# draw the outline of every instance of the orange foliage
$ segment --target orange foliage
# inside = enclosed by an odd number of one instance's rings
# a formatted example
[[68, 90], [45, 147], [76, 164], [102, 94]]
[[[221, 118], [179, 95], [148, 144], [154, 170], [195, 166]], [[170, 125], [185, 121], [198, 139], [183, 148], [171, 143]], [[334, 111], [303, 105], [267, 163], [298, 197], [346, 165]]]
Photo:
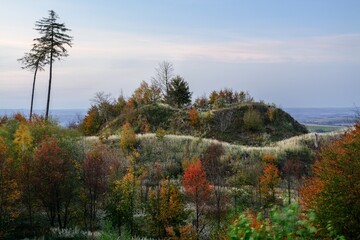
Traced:
[[275, 165], [276, 161], [275, 157], [269, 154], [267, 154], [263, 156], [262, 160], [265, 165], [263, 169], [263, 173], [260, 177], [260, 190], [263, 197], [266, 205], [274, 203], [276, 199], [276, 189], [275, 189], [280, 182], [280, 176], [278, 168]]
[[14, 116], [14, 119], [18, 120], [20, 122], [24, 122], [22, 123], [26, 122], [26, 120], [24, 116], [20, 113], [16, 113]]
[[87, 113], [87, 114], [84, 119], [82, 125], [83, 131], [85, 135], [91, 135], [96, 134], [99, 129], [100, 129], [101, 123], [101, 122], [98, 111], [96, 108], [91, 108]]
[[190, 124], [194, 127], [198, 125], [199, 121], [199, 114], [197, 110], [195, 109], [197, 108], [192, 107], [188, 112], [188, 113], [190, 120]]
[[204, 169], [199, 158], [197, 160], [194, 164], [190, 164], [185, 171], [183, 177], [183, 185], [185, 189], [185, 192], [190, 199], [190, 200], [195, 202], [203, 203], [209, 198], [211, 191], [210, 184], [206, 177]]
[[274, 164], [272, 165], [276, 164], [276, 159], [273, 155], [269, 154], [265, 154], [264, 156], [263, 154], [262, 161], [263, 163], [267, 165], [268, 164]]
[[196, 217], [195, 222], [195, 226], [198, 233], [200, 232], [200, 218], [204, 213], [204, 207], [206, 206], [206, 202], [209, 200], [212, 190], [209, 182], [206, 178], [206, 175], [201, 163], [200, 159], [196, 159], [198, 160], [193, 164], [191, 164], [185, 169], [183, 177], [183, 185], [185, 193], [188, 197], [190, 201], [194, 203], [196, 211], [195, 213]]
[[166, 232], [168, 236], [166, 239], [169, 240], [195, 240], [199, 239], [199, 238], [196, 232], [190, 224], [187, 224], [187, 225], [180, 227], [178, 231], [175, 231], [173, 227], [168, 227], [166, 228]]
[[360, 213], [360, 130], [360, 126], [356, 125], [354, 129], [337, 140], [322, 149], [319, 158], [313, 166], [312, 169], [314, 176], [308, 179], [300, 190], [301, 196], [301, 202], [304, 207], [314, 209], [317, 216], [325, 228], [329, 220], [331, 220], [335, 229], [338, 233], [343, 234], [346, 238], [353, 239], [360, 236], [360, 226], [358, 221]]

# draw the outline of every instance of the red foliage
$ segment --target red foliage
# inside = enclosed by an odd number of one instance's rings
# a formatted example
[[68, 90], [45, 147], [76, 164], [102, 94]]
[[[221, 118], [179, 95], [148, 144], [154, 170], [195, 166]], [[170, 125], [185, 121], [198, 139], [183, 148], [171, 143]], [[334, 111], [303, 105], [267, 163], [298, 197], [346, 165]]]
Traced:
[[200, 160], [198, 159], [194, 164], [190, 164], [187, 168], [184, 173], [183, 180], [183, 185], [185, 189], [185, 192], [191, 201], [201, 203], [199, 204], [203, 203], [209, 198], [211, 191], [210, 183], [209, 182], [206, 178], [205, 172]]
[[47, 213], [49, 220], [51, 226], [55, 226], [55, 222], [57, 221], [57, 225], [61, 228], [65, 228], [67, 224], [69, 211], [68, 210], [69, 204], [74, 195], [74, 179], [71, 178], [71, 171], [72, 163], [67, 151], [61, 148], [60, 147], [57, 141], [54, 137], [50, 137], [43, 140], [40, 146], [35, 150], [34, 157], [34, 184], [36, 188], [37, 195]]
[[96, 146], [93, 151], [89, 152], [86, 157], [83, 163], [84, 182], [85, 192], [86, 190], [86, 195], [89, 201], [89, 220], [90, 230], [93, 231], [95, 222], [96, 222], [97, 204], [105, 192], [107, 185], [107, 177], [110, 173], [110, 169], [109, 164], [102, 155], [101, 152], [105, 151], [102, 146]]
[[210, 196], [212, 190], [208, 181], [206, 178], [205, 172], [201, 164], [200, 158], [194, 163], [189, 165], [186, 169], [183, 176], [183, 185], [185, 190], [185, 194], [188, 196], [189, 200], [195, 204], [196, 212], [196, 217], [195, 224], [198, 234], [201, 230], [200, 223], [200, 218], [204, 213], [204, 208]]

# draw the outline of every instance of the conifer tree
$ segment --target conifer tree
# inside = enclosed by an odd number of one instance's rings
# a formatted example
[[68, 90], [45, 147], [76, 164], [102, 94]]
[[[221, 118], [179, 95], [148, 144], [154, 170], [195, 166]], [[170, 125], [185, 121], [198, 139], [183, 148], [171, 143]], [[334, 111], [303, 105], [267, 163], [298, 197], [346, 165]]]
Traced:
[[35, 23], [36, 29], [40, 34], [42, 36], [33, 40], [38, 42], [38, 47], [35, 53], [40, 53], [42, 52], [46, 54], [46, 58], [49, 64], [49, 81], [47, 102], [45, 119], [48, 120], [49, 110], [50, 98], [52, 78], [52, 72], [53, 64], [56, 60], [60, 60], [64, 57], [68, 57], [66, 46], [72, 47], [72, 37], [66, 34], [70, 29], [66, 28], [64, 23], [58, 23], [57, 21], [59, 18], [55, 11], [51, 10], [50, 9], [48, 18], [43, 18]]
[[36, 79], [38, 70], [43, 72], [46, 61], [46, 54], [44, 50], [39, 47], [39, 43], [38, 42], [33, 44], [33, 48], [31, 49], [29, 53], [25, 53], [24, 57], [23, 57], [17, 60], [23, 65], [21, 69], [27, 69], [33, 71], [34, 71], [32, 88], [32, 92], [30, 109], [30, 113], [29, 117], [30, 121], [31, 121], [33, 110], [33, 104], [35, 88]]
[[188, 83], [181, 77], [180, 76], [176, 76], [176, 77], [172, 79], [169, 85], [167, 98], [167, 102], [174, 106], [179, 107], [188, 106], [191, 102], [191, 98], [192, 94], [189, 89]]

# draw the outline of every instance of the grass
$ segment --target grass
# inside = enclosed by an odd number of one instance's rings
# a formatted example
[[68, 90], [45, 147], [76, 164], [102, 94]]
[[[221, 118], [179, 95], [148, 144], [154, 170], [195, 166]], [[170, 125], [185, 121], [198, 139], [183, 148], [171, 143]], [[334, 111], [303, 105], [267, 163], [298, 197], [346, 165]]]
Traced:
[[[151, 148], [160, 155], [164, 154], [171, 155], [171, 158], [180, 158], [198, 156], [200, 155], [202, 151], [212, 144], [222, 144], [226, 154], [233, 156], [239, 156], [244, 154], [255, 157], [264, 155], [265, 154], [271, 154], [280, 158], [290, 151], [293, 152], [299, 152], [313, 148], [314, 144], [315, 134], [317, 134], [319, 143], [328, 141], [330, 138], [335, 137], [343, 133], [343, 129], [340, 130], [322, 133], [309, 133], [293, 137], [264, 146], [260, 147], [233, 144], [212, 139], [202, 138], [184, 135], [175, 135], [169, 134], [164, 136], [163, 139], [158, 139], [155, 134], [151, 133], [145, 134], [138, 134], [137, 138], [141, 145], [143, 150], [151, 151]], [[110, 144], [119, 144], [120, 135], [112, 135], [102, 141], [105, 143]], [[89, 147], [99, 141], [99, 137], [85, 137], [83, 143]]]

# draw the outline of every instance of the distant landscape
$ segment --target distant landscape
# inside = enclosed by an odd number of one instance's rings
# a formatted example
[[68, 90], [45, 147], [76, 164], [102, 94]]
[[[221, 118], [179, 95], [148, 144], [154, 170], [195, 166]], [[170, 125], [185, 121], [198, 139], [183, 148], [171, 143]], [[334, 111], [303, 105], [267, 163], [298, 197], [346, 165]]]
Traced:
[[[284, 110], [290, 114], [293, 118], [302, 124], [307, 125], [310, 131], [323, 130], [327, 132], [340, 129], [344, 127], [348, 127], [353, 125], [357, 114], [358, 114], [358, 109], [354, 107], [355, 108], [302, 108], [284, 108]], [[57, 121], [61, 126], [65, 127], [72, 123], [81, 121], [85, 117], [87, 109], [53, 109], [49, 112], [53, 119]], [[28, 109], [0, 109], [0, 117], [6, 115], [11, 116], [17, 113], [20, 113], [27, 117], [28, 117]], [[45, 111], [43, 110], [35, 110], [35, 114], [43, 115]]]

